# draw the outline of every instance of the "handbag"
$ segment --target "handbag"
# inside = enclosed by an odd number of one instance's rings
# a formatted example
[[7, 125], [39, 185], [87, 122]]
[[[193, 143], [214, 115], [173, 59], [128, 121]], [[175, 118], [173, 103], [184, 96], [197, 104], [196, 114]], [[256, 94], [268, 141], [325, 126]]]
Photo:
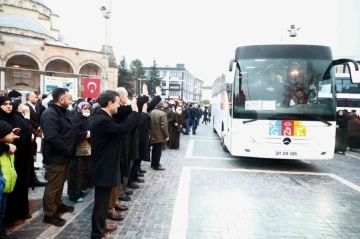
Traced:
[[85, 140], [80, 143], [80, 144], [76, 146], [76, 156], [87, 156], [91, 155], [91, 146], [90, 142], [86, 139]]

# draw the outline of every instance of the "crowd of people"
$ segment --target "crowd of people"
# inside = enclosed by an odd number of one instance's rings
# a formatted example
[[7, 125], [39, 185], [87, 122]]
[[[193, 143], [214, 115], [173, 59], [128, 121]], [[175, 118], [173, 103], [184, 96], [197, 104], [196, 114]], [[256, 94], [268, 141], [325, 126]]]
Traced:
[[354, 109], [350, 112], [346, 110], [340, 110], [337, 112], [336, 125], [337, 130], [336, 131], [336, 142], [335, 153], [339, 153], [343, 154], [347, 151], [348, 147], [350, 151], [355, 152], [360, 148], [360, 117]]
[[[20, 92], [12, 91], [6, 96], [0, 96], [0, 165], [0, 238], [13, 238], [5, 232], [4, 225], [31, 218], [29, 210], [28, 188], [38, 186], [45, 186], [43, 198], [44, 223], [62, 227], [66, 222], [60, 215], [74, 211], [74, 207], [63, 203], [62, 196], [65, 182], [68, 182], [68, 195], [70, 200], [81, 204], [88, 189], [95, 188], [95, 200], [92, 218], [91, 238], [104, 238], [106, 233], [117, 229], [116, 226], [106, 225], [106, 218], [119, 222], [125, 217], [120, 213], [129, 209], [120, 201], [131, 201], [132, 191], [140, 188], [146, 172], [141, 166], [142, 161], [151, 161], [151, 169], [159, 171], [166, 169], [160, 163], [163, 149], [180, 149], [180, 135], [190, 135], [190, 127], [194, 136], [203, 115], [205, 124], [210, 122], [211, 113], [208, 107], [201, 109], [197, 103], [189, 104], [179, 101], [163, 101], [160, 96], [149, 97], [145, 89], [142, 95], [129, 100], [127, 89], [120, 87], [114, 91], [108, 90], [101, 93], [98, 99], [78, 99], [74, 102], [68, 90], [64, 88], [56, 88], [50, 95], [38, 95], [34, 92], [27, 94], [25, 103]], [[34, 164], [37, 153], [36, 137], [41, 138], [41, 146], [46, 182], [41, 182], [37, 179]]]

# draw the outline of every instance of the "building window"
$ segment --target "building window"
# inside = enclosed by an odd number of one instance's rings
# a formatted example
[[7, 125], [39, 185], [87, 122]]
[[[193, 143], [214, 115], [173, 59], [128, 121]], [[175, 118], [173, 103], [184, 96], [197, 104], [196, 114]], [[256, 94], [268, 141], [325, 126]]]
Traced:
[[18, 7], [23, 7], [23, 2], [21, 1], [18, 2]]
[[7, 4], [8, 4], [8, 0], [4, 0], [4, 3]]
[[32, 7], [33, 10], [37, 10], [37, 8], [34, 4]]

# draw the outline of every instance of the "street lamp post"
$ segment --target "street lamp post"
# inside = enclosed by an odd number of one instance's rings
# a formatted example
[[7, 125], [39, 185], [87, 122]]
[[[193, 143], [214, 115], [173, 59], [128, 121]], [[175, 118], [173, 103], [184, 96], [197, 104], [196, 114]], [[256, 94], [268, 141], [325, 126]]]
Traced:
[[110, 18], [110, 14], [111, 12], [107, 10], [105, 6], [103, 6], [99, 9], [103, 12], [103, 16], [105, 19], [105, 37], [104, 54], [105, 63], [104, 66], [104, 72], [103, 76], [105, 85], [105, 90], [107, 90], [108, 72], [108, 56], [107, 52], [108, 46], [107, 47], [108, 35], [108, 19]]

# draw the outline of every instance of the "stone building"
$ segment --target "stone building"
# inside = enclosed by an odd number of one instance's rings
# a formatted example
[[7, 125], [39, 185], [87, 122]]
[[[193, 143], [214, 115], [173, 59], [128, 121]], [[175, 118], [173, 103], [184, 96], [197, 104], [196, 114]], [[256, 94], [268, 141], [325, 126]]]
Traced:
[[30, 91], [37, 91], [40, 93], [49, 93], [55, 87], [60, 86], [70, 88], [74, 98], [83, 96], [82, 78], [87, 77], [100, 79], [101, 85], [101, 90], [108, 89], [115, 89], [117, 85], [117, 81], [118, 71], [116, 62], [111, 46], [107, 47], [108, 60], [107, 83], [104, 76], [105, 62], [104, 45], [100, 51], [93, 51], [72, 47], [66, 44], [58, 26], [59, 16], [52, 11], [42, 0], [0, 0], [0, 93], [4, 94], [9, 91], [15, 89], [25, 94]]

